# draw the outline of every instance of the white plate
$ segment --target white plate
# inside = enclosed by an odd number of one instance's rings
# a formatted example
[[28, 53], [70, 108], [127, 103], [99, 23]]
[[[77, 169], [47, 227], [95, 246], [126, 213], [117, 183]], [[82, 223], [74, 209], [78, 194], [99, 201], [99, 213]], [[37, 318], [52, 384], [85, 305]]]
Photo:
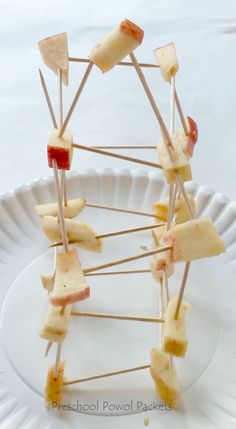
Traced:
[[[47, 296], [40, 284], [39, 273], [52, 271], [53, 254], [39, 227], [39, 221], [34, 212], [34, 204], [54, 201], [54, 182], [50, 179], [37, 181], [2, 197], [0, 203], [1, 327], [0, 388], [0, 415], [1, 429], [25, 429], [97, 427], [111, 426], [117, 428], [143, 427], [145, 417], [149, 417], [151, 428], [158, 422], [158, 428], [171, 427], [180, 428], [234, 428], [236, 423], [236, 374], [235, 322], [236, 232], [236, 205], [222, 195], [193, 183], [188, 184], [188, 188], [196, 197], [198, 215], [211, 216], [219, 232], [227, 245], [227, 253], [220, 257], [196, 261], [192, 264], [186, 296], [193, 306], [187, 320], [189, 345], [185, 359], [175, 359], [181, 385], [182, 397], [180, 411], [152, 410], [144, 412], [145, 404], [151, 408], [154, 400], [159, 405], [148, 370], [79, 385], [65, 389], [64, 402], [84, 408], [83, 413], [69, 411], [47, 412], [43, 402], [43, 390], [47, 368], [54, 361], [55, 349], [44, 359], [45, 342], [37, 336], [47, 304]], [[158, 345], [159, 338], [158, 325], [143, 323], [79, 318], [71, 322], [70, 331], [63, 346], [63, 357], [66, 361], [65, 375], [69, 379], [149, 363], [149, 350]], [[93, 170], [69, 175], [69, 197], [86, 197], [87, 201], [127, 208], [150, 211], [153, 202], [167, 191], [162, 177], [157, 173], [132, 172], [128, 170], [107, 170], [98, 171]], [[156, 315], [158, 287], [149, 274], [90, 278], [91, 298], [77, 305], [81, 310], [148, 315]], [[81, 251], [82, 266], [89, 266], [140, 252], [143, 245], [150, 246], [150, 231], [126, 236], [106, 239], [103, 253], [99, 255]], [[148, 224], [149, 218], [86, 208], [80, 217], [95, 227], [97, 233]], [[175, 293], [179, 286], [183, 265], [178, 263], [175, 275], [170, 281], [171, 294]], [[134, 264], [124, 265], [121, 268], [147, 267], [148, 261], [143, 259]], [[100, 414], [91, 416], [85, 413]], [[98, 409], [94, 411], [94, 403]]]

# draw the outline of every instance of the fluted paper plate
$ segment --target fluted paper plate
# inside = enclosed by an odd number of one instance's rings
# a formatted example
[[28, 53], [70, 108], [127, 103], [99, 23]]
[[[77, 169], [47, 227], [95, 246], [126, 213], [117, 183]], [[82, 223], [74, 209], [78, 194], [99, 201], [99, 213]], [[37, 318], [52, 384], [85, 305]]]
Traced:
[[[193, 308], [186, 319], [189, 345], [185, 359], [175, 359], [182, 391], [180, 409], [176, 411], [165, 410], [156, 397], [152, 381], [147, 370], [86, 383], [65, 389], [64, 400], [65, 409], [60, 411], [46, 411], [43, 400], [43, 393], [47, 368], [55, 360], [55, 348], [52, 349], [48, 358], [43, 359], [46, 343], [37, 336], [49, 299], [40, 284], [40, 273], [52, 271], [53, 251], [48, 249], [48, 242], [41, 232], [38, 220], [34, 212], [34, 204], [55, 201], [53, 179], [49, 178], [19, 188], [13, 193], [2, 196], [0, 202], [1, 329], [0, 360], [0, 429], [93, 428], [103, 428], [106, 424], [115, 428], [143, 428], [145, 418], [149, 418], [150, 427], [201, 428], [236, 428], [236, 344], [235, 340], [236, 322], [235, 310], [236, 294], [236, 203], [231, 202], [224, 196], [194, 183], [188, 184], [188, 189], [196, 198], [198, 216], [211, 216], [227, 247], [227, 252], [223, 256], [196, 261], [192, 263], [186, 295]], [[149, 363], [149, 350], [159, 344], [159, 327], [155, 324], [121, 321], [76, 318], [71, 320], [69, 333], [63, 345], [62, 356], [66, 361], [65, 374], [68, 379]], [[69, 175], [69, 197], [85, 197], [87, 201], [150, 212], [153, 203], [168, 191], [161, 174], [137, 171], [105, 169], [101, 171], [93, 170]], [[109, 312], [138, 315], [157, 315], [158, 286], [148, 273], [139, 275], [88, 277], [92, 297], [76, 306], [81, 310]], [[84, 251], [80, 252], [84, 267], [139, 253], [151, 244], [150, 231], [104, 240], [104, 253], [98, 255]], [[150, 218], [87, 208], [79, 216], [94, 227], [98, 233], [149, 224]], [[184, 264], [178, 264], [174, 275], [170, 280], [171, 295], [178, 291]], [[148, 267], [148, 261], [143, 259], [133, 264], [129, 263], [121, 268]]]

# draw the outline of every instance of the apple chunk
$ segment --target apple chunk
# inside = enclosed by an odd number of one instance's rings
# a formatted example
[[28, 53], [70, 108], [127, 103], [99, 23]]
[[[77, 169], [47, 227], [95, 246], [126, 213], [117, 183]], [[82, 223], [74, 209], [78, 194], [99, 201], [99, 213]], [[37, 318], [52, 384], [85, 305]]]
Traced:
[[47, 376], [47, 379], [45, 391], [45, 402], [47, 407], [50, 408], [50, 406], [54, 405], [58, 406], [61, 405], [62, 397], [63, 382], [64, 370], [65, 362], [61, 362], [59, 366], [58, 373], [57, 377], [56, 378], [54, 373], [55, 369], [55, 365], [53, 365], [49, 368]]
[[54, 287], [52, 292], [49, 297], [49, 299], [52, 305], [57, 307], [60, 306], [65, 306], [86, 299], [90, 296], [90, 290], [86, 282], [77, 252], [74, 248], [67, 253], [57, 254], [56, 261], [56, 271]]
[[174, 356], [183, 357], [185, 355], [188, 343], [185, 332], [185, 315], [190, 309], [190, 304], [183, 300], [181, 303], [177, 320], [174, 318], [177, 302], [177, 298], [173, 297], [169, 302], [167, 308], [164, 318], [165, 318], [165, 321], [163, 329], [163, 350], [168, 353]]
[[102, 72], [106, 72], [113, 68], [117, 64], [126, 56], [139, 46], [142, 42], [144, 33], [142, 29], [132, 22], [126, 19], [120, 23], [120, 25], [111, 32], [100, 41], [94, 48], [90, 54], [89, 58], [96, 66], [100, 68]]
[[38, 42], [38, 46], [44, 62], [46, 66], [48, 66], [51, 70], [57, 74], [59, 68], [62, 72], [62, 79], [65, 85], [68, 86], [68, 81], [69, 61], [68, 59], [69, 55], [68, 50], [67, 33], [63, 33], [57, 34], [46, 38]]
[[49, 304], [39, 336], [44, 339], [48, 341], [54, 342], [61, 343], [63, 342], [67, 334], [68, 330], [69, 319], [71, 311], [71, 306], [67, 305], [63, 311], [60, 307], [56, 307], [50, 304]]
[[163, 241], [164, 243], [172, 246], [174, 250], [166, 252], [172, 261], [177, 262], [185, 261], [185, 262], [212, 256], [216, 256], [224, 252], [225, 252], [225, 244], [218, 234], [211, 219], [209, 218], [201, 218], [199, 219], [195, 219], [176, 225], [172, 225], [171, 229], [164, 234]]
[[158, 48], [154, 49], [154, 54], [158, 64], [159, 64], [163, 78], [167, 81], [170, 81], [172, 77], [176, 74], [179, 68], [174, 43], [170, 43]]
[[163, 171], [166, 178], [168, 184], [176, 184], [176, 173], [180, 174], [184, 182], [192, 180], [191, 166], [187, 157], [184, 153], [179, 141], [178, 136], [175, 132], [171, 135], [171, 139], [174, 149], [173, 151], [171, 148], [173, 161], [171, 160], [165, 144], [165, 143], [161, 137], [160, 143], [157, 146], [157, 151], [160, 162], [163, 168]]
[[178, 383], [176, 370], [172, 361], [172, 368], [170, 368], [170, 356], [159, 348], [151, 349], [151, 360], [150, 373], [153, 380], [155, 384], [157, 394], [165, 403], [171, 407], [176, 408], [179, 397], [180, 396]]
[[72, 159], [73, 153], [73, 140], [72, 133], [66, 129], [62, 137], [59, 137], [58, 135], [60, 131], [59, 129], [54, 129], [51, 134], [48, 144], [47, 148], [48, 158], [48, 163], [49, 167], [53, 168], [53, 160], [56, 160], [58, 169], [70, 170], [71, 166]]
[[[174, 207], [175, 223], [181, 223], [186, 221], [189, 220], [189, 214], [184, 200], [181, 193], [180, 198], [177, 194]], [[153, 213], [155, 214], [156, 218], [155, 218], [157, 222], [167, 222], [168, 214], [169, 200], [169, 196], [166, 197], [154, 203], [153, 208]], [[192, 210], [193, 214], [195, 214], [195, 202], [193, 197], [191, 194], [187, 193], [188, 200]]]

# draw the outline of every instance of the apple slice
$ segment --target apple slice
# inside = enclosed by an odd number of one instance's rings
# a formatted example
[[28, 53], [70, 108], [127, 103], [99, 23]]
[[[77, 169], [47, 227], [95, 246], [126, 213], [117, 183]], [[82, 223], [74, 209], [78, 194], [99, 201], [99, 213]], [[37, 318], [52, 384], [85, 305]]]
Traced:
[[122, 21], [119, 26], [101, 40], [94, 48], [90, 54], [89, 58], [96, 66], [100, 68], [102, 72], [106, 72], [113, 68], [117, 64], [126, 56], [139, 46], [142, 42], [144, 34], [143, 30], [135, 24], [127, 19]]
[[44, 339], [48, 341], [60, 343], [64, 341], [66, 334], [67, 336], [68, 329], [69, 319], [71, 311], [71, 306], [67, 305], [63, 311], [60, 307], [56, 307], [50, 304], [49, 305], [39, 336]]
[[173, 408], [177, 408], [177, 403], [180, 395], [176, 370], [172, 361], [172, 368], [170, 368], [170, 356], [159, 348], [155, 348], [151, 350], [151, 360], [150, 373], [153, 380], [155, 384], [156, 390], [157, 395], [169, 406]]
[[186, 351], [188, 344], [188, 342], [185, 331], [185, 318], [186, 312], [190, 311], [190, 304], [185, 301], [181, 302], [177, 321], [174, 318], [177, 302], [177, 297], [173, 297], [169, 302], [167, 308], [165, 315], [164, 314], [165, 321], [163, 329], [163, 342], [162, 346], [164, 351], [174, 356], [183, 357], [185, 356]]
[[48, 408], [52, 406], [57, 406], [61, 405], [62, 397], [63, 382], [64, 370], [65, 362], [61, 362], [58, 369], [58, 374], [56, 378], [54, 373], [55, 369], [55, 365], [52, 365], [49, 369], [47, 375], [47, 379], [45, 391], [45, 403]]
[[49, 292], [51, 292], [53, 290], [54, 284], [54, 274], [42, 274], [41, 277], [41, 281], [43, 288]]
[[[155, 214], [156, 218], [155, 218], [157, 222], [167, 222], [168, 215], [169, 197], [169, 196], [166, 197], [154, 203], [153, 208], [153, 213]], [[186, 221], [189, 220], [189, 214], [184, 200], [181, 193], [181, 197], [177, 196], [175, 202], [174, 211], [175, 219], [175, 223], [181, 223]], [[191, 194], [187, 193], [188, 200], [192, 210], [193, 214], [195, 214], [195, 202], [193, 197]]]
[[57, 306], [65, 306], [86, 299], [90, 296], [90, 290], [86, 282], [76, 249], [73, 249], [66, 253], [57, 254], [56, 261], [56, 271], [54, 287], [49, 299], [52, 305]]
[[73, 139], [72, 134], [67, 128], [64, 132], [63, 136], [59, 137], [58, 135], [60, 131], [59, 129], [54, 129], [51, 134], [48, 144], [47, 148], [48, 158], [48, 163], [49, 167], [53, 167], [52, 160], [56, 160], [58, 169], [70, 170], [71, 166], [72, 159], [73, 153]]
[[[70, 200], [67, 202], [67, 206], [63, 206], [64, 213], [64, 217], [67, 218], [73, 218], [77, 216], [84, 208], [86, 203], [86, 199], [73, 199], [75, 200]], [[58, 204], [56, 203], [51, 203], [47, 204], [44, 204], [36, 205], [35, 208], [36, 213], [41, 217], [48, 216], [55, 216], [55, 218], [58, 214]]]
[[176, 173], [180, 174], [184, 182], [192, 180], [191, 166], [187, 157], [184, 153], [180, 144], [176, 133], [173, 133], [171, 136], [172, 143], [174, 147], [174, 151], [172, 149], [173, 161], [171, 160], [167, 150], [164, 142], [162, 138], [161, 138], [160, 142], [157, 146], [157, 150], [160, 162], [162, 166], [164, 174], [166, 178], [168, 184], [176, 184]]
[[191, 117], [187, 116], [185, 120], [187, 127], [188, 131], [188, 135], [186, 136], [183, 127], [178, 133], [178, 137], [182, 148], [187, 157], [192, 157], [195, 145], [197, 143], [198, 137], [198, 128], [196, 123]]
[[194, 219], [178, 225], [172, 225], [171, 229], [164, 234], [163, 238], [163, 242], [172, 246], [174, 250], [165, 252], [170, 259], [173, 262], [190, 261], [207, 257], [215, 256], [225, 252], [225, 244], [218, 234], [210, 218], [203, 218], [199, 219]]
[[175, 47], [174, 43], [170, 43], [155, 49], [154, 51], [154, 55], [161, 70], [162, 75], [165, 81], [170, 81], [172, 77], [176, 74], [179, 68], [178, 62], [177, 59]]
[[46, 66], [47, 66], [53, 71], [57, 74], [59, 68], [62, 72], [62, 79], [65, 85], [68, 86], [69, 61], [68, 59], [69, 55], [68, 50], [67, 33], [63, 32], [65, 33], [60, 33], [46, 38], [37, 43], [44, 62]]
[[[82, 221], [73, 219], [65, 219], [65, 223], [68, 239], [70, 242], [77, 243], [79, 247], [92, 251], [97, 252], [102, 252], [102, 240], [96, 237], [96, 233], [92, 227], [86, 223]], [[62, 240], [61, 236], [60, 227], [56, 217], [48, 216], [42, 217], [42, 228], [44, 232], [50, 241], [55, 242], [59, 242]]]

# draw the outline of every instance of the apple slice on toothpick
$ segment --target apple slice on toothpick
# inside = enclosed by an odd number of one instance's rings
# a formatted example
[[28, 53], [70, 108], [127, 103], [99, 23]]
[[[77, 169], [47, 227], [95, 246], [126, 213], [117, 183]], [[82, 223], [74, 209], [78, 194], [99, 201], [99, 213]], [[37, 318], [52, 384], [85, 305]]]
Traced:
[[64, 84], [68, 87], [68, 79], [69, 63], [68, 58], [69, 56], [67, 38], [67, 33], [63, 32], [65, 33], [60, 33], [46, 38], [42, 40], [38, 43], [38, 46], [44, 62], [51, 70], [58, 74], [58, 69], [60, 69], [62, 73], [62, 79]]

